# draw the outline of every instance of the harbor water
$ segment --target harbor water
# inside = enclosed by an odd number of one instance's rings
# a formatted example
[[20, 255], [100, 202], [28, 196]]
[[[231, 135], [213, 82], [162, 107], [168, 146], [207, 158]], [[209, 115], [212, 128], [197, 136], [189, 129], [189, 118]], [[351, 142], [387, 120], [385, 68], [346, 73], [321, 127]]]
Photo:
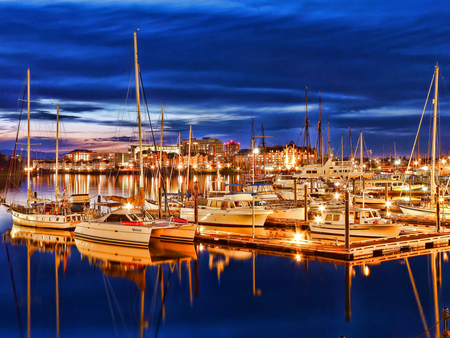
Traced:
[[[442, 310], [450, 305], [450, 272], [447, 252], [436, 250], [427, 255], [403, 255], [391, 260], [373, 259], [360, 264], [348, 264], [304, 256], [238, 249], [202, 243], [191, 245], [177, 245], [155, 242], [148, 249], [133, 249], [88, 243], [74, 239], [66, 233], [54, 233], [14, 226], [5, 206], [0, 209], [0, 232], [4, 235], [0, 251], [0, 289], [2, 304], [0, 308], [0, 337], [284, 337], [416, 337], [430, 329], [423, 337], [440, 337], [443, 329]], [[130, 196], [136, 193], [139, 179], [132, 176], [109, 177], [105, 175], [62, 175], [60, 184], [75, 193], [88, 193], [91, 197], [110, 195]], [[33, 191], [38, 191], [38, 197], [50, 197], [54, 184], [52, 175], [33, 177]], [[7, 199], [26, 201], [26, 181], [17, 188], [11, 188]], [[202, 192], [214, 184], [215, 175], [196, 176]], [[181, 177], [168, 181], [169, 192], [177, 192], [183, 183]], [[228, 183], [238, 182], [239, 176], [224, 177]], [[147, 190], [147, 198], [155, 198], [157, 189]], [[147, 186], [157, 187], [156, 180], [149, 178]]]

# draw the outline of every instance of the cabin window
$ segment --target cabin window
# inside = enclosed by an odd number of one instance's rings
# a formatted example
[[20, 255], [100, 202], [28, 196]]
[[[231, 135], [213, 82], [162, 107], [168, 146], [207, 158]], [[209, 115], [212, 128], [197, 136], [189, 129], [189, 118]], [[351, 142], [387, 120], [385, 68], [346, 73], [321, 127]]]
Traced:
[[67, 218], [67, 222], [70, 222], [71, 221], [71, 217], [69, 216], [67, 216], [66, 220]]
[[221, 210], [226, 210], [228, 205], [227, 204], [229, 203], [226, 202], [222, 202], [221, 205]]
[[56, 217], [56, 221], [59, 221], [59, 217]]
[[369, 212], [364, 212], [364, 217], [366, 218], [370, 218], [371, 217], [371, 213]]
[[211, 207], [216, 208], [218, 207], [217, 202], [218, 201], [212, 201], [210, 205]]
[[134, 221], [138, 221], [139, 219], [139, 217], [135, 214], [129, 214], [131, 215], [127, 215]]
[[336, 214], [337, 215], [333, 215], [333, 221], [336, 221], [334, 222], [339, 221], [340, 215]]
[[112, 214], [107, 217], [106, 222], [114, 222], [119, 223], [123, 220], [124, 221], [129, 221], [129, 219], [125, 216], [127, 215]]
[[328, 214], [327, 213], [325, 220], [328, 221], [332, 221], [332, 216], [334, 215]]

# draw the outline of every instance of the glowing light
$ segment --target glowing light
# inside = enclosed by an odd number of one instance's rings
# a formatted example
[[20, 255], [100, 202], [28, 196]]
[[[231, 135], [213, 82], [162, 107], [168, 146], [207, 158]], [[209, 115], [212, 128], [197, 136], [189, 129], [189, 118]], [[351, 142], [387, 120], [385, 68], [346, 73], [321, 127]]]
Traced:
[[386, 214], [387, 217], [390, 217], [391, 215], [390, 211], [389, 213], [388, 211]]
[[259, 154], [259, 148], [255, 148], [253, 151], [254, 154]]
[[296, 233], [294, 237], [294, 240], [298, 242], [299, 241], [303, 238], [302, 237], [300, 233]]
[[370, 275], [370, 270], [368, 266], [364, 266], [363, 273], [365, 277], [366, 275], [366, 277]]
[[426, 191], [429, 189], [425, 186], [422, 186], [422, 191]]
[[391, 202], [389, 201], [387, 201], [385, 205], [386, 205], [387, 209], [388, 208], [391, 206]]
[[325, 206], [324, 205], [320, 205], [319, 208], [319, 209], [322, 213], [325, 209]]
[[296, 255], [296, 260], [297, 262], [301, 262], [301, 255], [299, 254]]
[[322, 221], [322, 217], [318, 216], [315, 217], [315, 222], [317, 223], [321, 223]]
[[340, 195], [340, 194], [336, 192], [334, 195], [335, 200], [336, 199], [339, 199]]
[[129, 210], [132, 209], [133, 206], [131, 204], [127, 203], [125, 206], [125, 209]]

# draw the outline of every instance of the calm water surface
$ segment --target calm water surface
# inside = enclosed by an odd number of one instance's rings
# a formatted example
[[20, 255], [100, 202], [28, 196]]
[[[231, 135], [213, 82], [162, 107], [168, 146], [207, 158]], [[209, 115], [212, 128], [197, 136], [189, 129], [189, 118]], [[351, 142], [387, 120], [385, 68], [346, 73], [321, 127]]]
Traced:
[[[302, 256], [282, 257], [264, 253], [209, 246], [204, 244], [176, 246], [153, 243], [149, 250], [136, 250], [104, 245], [95, 245], [71, 239], [67, 233], [51, 233], [13, 226], [10, 216], [3, 206], [0, 212], [0, 231], [3, 235], [11, 229], [11, 236], [3, 236], [0, 252], [0, 337], [140, 337], [340, 337], [416, 337], [434, 325], [441, 317], [443, 308], [450, 305], [450, 273], [447, 253], [443, 252], [354, 267], [312, 260]], [[132, 176], [120, 177], [113, 181], [104, 176], [90, 176], [65, 176], [60, 180], [71, 181], [73, 192], [105, 195], [114, 194], [128, 196], [134, 194], [137, 182]], [[43, 196], [49, 196], [54, 183], [51, 175], [33, 179], [33, 189]], [[201, 187], [208, 186], [215, 177], [200, 177]], [[177, 191], [178, 179], [170, 181], [172, 191]], [[16, 200], [26, 200], [23, 186]], [[428, 337], [440, 337], [436, 329], [432, 329]], [[444, 329], [441, 321], [439, 332]]]

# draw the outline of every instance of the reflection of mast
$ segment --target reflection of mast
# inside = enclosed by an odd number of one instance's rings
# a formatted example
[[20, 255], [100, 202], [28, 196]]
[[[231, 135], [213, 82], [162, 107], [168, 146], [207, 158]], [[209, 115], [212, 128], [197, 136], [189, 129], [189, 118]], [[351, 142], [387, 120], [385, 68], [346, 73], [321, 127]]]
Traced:
[[431, 258], [432, 262], [431, 261], [432, 274], [433, 294], [435, 313], [436, 329], [437, 337], [439, 337], [440, 328], [439, 324], [440, 318], [439, 308], [438, 293], [437, 288], [438, 290], [438, 278], [437, 263], [439, 258], [438, 253], [435, 252], [431, 254]]
[[430, 337], [430, 335], [428, 331], [428, 328], [423, 310], [419, 297], [414, 279], [412, 273], [409, 263], [408, 259], [406, 256], [405, 260], [410, 278], [413, 288], [415, 296], [419, 309], [421, 317], [425, 330], [427, 333], [427, 337]]

